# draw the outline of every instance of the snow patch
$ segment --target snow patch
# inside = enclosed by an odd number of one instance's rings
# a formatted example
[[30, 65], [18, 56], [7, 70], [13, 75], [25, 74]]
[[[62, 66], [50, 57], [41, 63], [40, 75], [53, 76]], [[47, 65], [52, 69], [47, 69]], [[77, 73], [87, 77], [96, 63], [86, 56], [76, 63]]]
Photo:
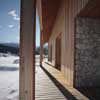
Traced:
[[0, 53], [0, 100], [18, 100], [19, 96], [19, 69], [18, 71], [19, 67], [19, 57], [14, 55]]

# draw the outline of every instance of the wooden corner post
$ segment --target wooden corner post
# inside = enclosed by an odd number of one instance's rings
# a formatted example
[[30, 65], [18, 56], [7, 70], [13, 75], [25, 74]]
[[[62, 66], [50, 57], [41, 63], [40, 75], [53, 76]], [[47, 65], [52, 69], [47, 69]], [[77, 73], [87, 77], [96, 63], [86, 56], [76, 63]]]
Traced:
[[43, 57], [43, 39], [42, 35], [43, 33], [41, 31], [40, 40], [40, 65], [42, 65]]
[[21, 27], [20, 30], [20, 72], [19, 79], [20, 77], [19, 84], [19, 100], [35, 100], [35, 37], [36, 21], [36, 0], [21, 0], [21, 12], [20, 27]]

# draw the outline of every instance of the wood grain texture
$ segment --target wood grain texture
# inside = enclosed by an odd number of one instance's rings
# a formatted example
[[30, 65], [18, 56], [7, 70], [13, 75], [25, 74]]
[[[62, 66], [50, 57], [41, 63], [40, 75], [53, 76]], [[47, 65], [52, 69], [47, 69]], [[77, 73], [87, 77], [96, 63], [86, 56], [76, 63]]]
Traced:
[[62, 39], [61, 44], [62, 42], [61, 46], [62, 44], [61, 49], [62, 47], [61, 56], [61, 71], [64, 75], [67, 80], [67, 84], [73, 87], [74, 85], [75, 74], [74, 61], [75, 48], [74, 47], [75, 43], [74, 45], [75, 39], [75, 19], [76, 17], [86, 5], [88, 2], [88, 0], [62, 0], [60, 6], [59, 10], [57, 12], [57, 16], [54, 23], [51, 33], [51, 36], [49, 38], [49, 45], [52, 44], [52, 53], [53, 57], [52, 58], [52, 62], [53, 66], [55, 65], [56, 57], [55, 58], [56, 52], [56, 48], [55, 43], [56, 45], [56, 39], [59, 34], [62, 33]]
[[25, 0], [21, 0], [21, 22], [20, 27], [21, 25], [20, 34], [20, 85], [19, 89], [20, 93], [19, 92], [20, 97], [19, 95], [19, 100], [35, 100], [35, 32], [36, 10], [36, 1], [34, 0], [28, 0], [30, 1]]
[[[67, 85], [66, 82], [68, 80], [66, 80], [61, 72], [54, 68], [50, 65], [46, 63], [43, 62], [43, 67], [47, 72], [48, 70], [48, 74], [49, 72], [60, 84], [64, 86], [64, 88], [72, 94], [76, 99], [74, 100], [89, 100], [89, 99], [76, 89]], [[67, 100], [71, 100], [73, 99], [69, 99]], [[68, 95], [67, 94], [67, 96], [68, 96]], [[62, 99], [61, 98], [61, 100], [62, 100]]]
[[35, 92], [36, 90], [35, 100], [67, 100], [65, 97], [58, 88], [59, 87], [56, 87], [54, 83], [53, 83], [51, 79], [50, 81], [50, 79], [47, 75], [40, 67], [41, 66], [36, 66], [36, 88]]

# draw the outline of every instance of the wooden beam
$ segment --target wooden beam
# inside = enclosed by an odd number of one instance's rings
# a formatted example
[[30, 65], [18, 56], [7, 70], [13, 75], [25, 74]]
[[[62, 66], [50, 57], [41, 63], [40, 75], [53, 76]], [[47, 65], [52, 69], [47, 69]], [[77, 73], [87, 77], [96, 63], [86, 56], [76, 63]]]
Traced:
[[43, 57], [43, 33], [41, 31], [40, 42], [40, 65], [42, 65]]
[[89, 0], [88, 4], [83, 8], [85, 9], [81, 9], [83, 10], [78, 14], [78, 16], [85, 17], [98, 18], [100, 18], [100, 0]]
[[42, 9], [42, 18], [43, 32], [43, 39], [44, 43], [48, 42], [48, 41], [50, 37], [52, 32], [51, 32], [55, 22], [56, 16], [57, 18], [57, 13], [58, 11], [62, 0], [43, 0], [41, 1], [42, 7], [41, 5]]
[[36, 21], [35, 23], [36, 19], [36, 0], [21, 0], [21, 18], [20, 27], [21, 25], [20, 34], [20, 77], [19, 84], [20, 82], [19, 87], [19, 100], [35, 100], [35, 33]]

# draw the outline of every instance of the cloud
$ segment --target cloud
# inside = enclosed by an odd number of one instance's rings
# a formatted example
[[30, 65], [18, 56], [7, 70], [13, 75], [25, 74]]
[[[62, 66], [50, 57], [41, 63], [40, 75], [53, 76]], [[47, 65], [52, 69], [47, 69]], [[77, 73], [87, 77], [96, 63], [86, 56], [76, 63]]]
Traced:
[[7, 43], [11, 43], [13, 42], [8, 40]]
[[8, 25], [9, 28], [13, 28], [15, 26], [13, 25]]
[[19, 16], [17, 15], [16, 10], [12, 10], [8, 12], [8, 15], [12, 16], [14, 20], [20, 20]]
[[18, 17], [14, 17], [14, 20], [20, 20], [20, 18]]
[[17, 15], [15, 10], [12, 10], [8, 12], [8, 15], [10, 15], [14, 17], [18, 16]]

